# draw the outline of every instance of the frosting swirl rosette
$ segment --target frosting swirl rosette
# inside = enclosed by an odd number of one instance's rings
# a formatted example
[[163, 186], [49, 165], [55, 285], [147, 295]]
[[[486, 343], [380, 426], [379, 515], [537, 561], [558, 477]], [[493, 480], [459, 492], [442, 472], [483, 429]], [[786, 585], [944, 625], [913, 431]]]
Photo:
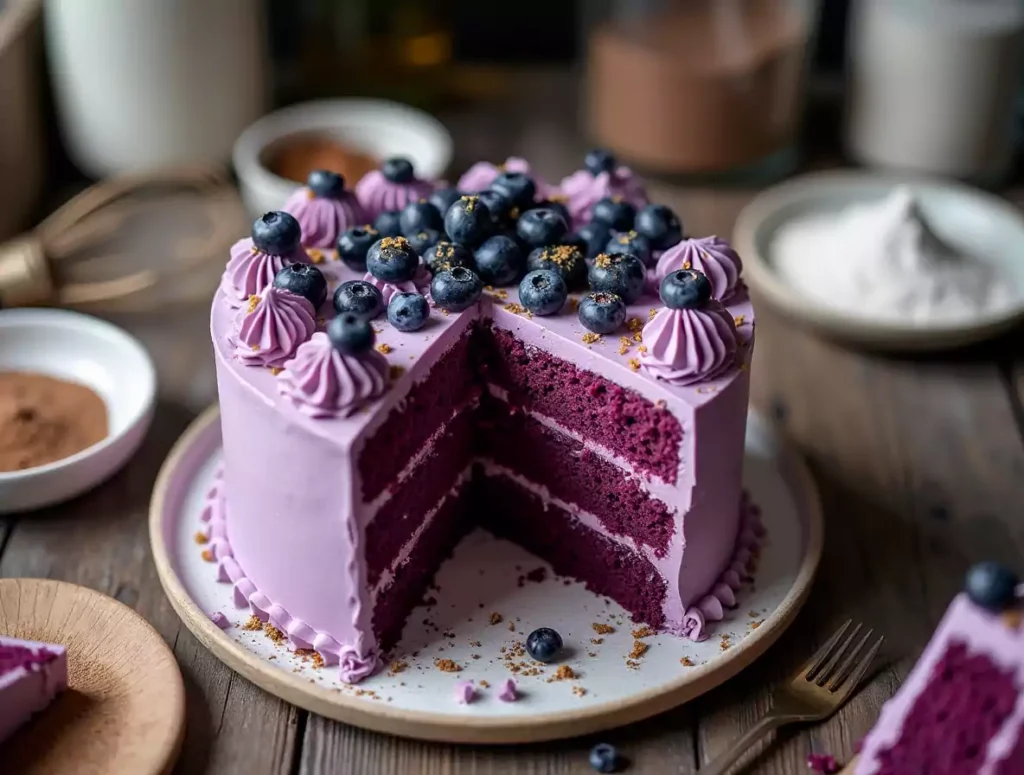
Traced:
[[660, 293], [665, 305], [643, 329], [642, 338], [646, 351], [640, 355], [641, 367], [653, 377], [677, 385], [688, 385], [713, 379], [735, 367], [738, 343], [734, 321], [721, 304], [711, 298], [710, 281], [697, 270], [676, 270], [662, 280]]
[[573, 221], [572, 228], [576, 230], [590, 221], [594, 204], [606, 198], [619, 198], [639, 210], [647, 204], [648, 200], [642, 180], [628, 167], [619, 164], [609, 153], [601, 151], [592, 151], [587, 156], [586, 167], [573, 173], [562, 180], [558, 191], [567, 198], [567, 206]]
[[286, 202], [284, 210], [295, 217], [301, 228], [301, 243], [306, 248], [329, 249], [334, 247], [340, 234], [348, 229], [366, 223], [367, 219], [362, 206], [354, 193], [346, 189], [344, 178], [336, 173], [317, 169], [310, 174], [307, 185], [296, 190]]
[[402, 210], [409, 203], [427, 199], [434, 190], [434, 186], [428, 181], [416, 177], [412, 163], [406, 158], [393, 158], [384, 162], [381, 169], [368, 172], [355, 186], [355, 194], [365, 213], [367, 220], [372, 222], [383, 212], [393, 212]]
[[658, 260], [655, 272], [659, 282], [673, 271], [693, 269], [701, 272], [710, 280], [712, 298], [725, 302], [733, 295], [740, 284], [740, 277], [742, 270], [742, 262], [738, 254], [727, 241], [715, 236], [686, 239], [665, 251]]
[[470, 167], [458, 180], [457, 189], [462, 192], [472, 194], [489, 189], [498, 177], [504, 172], [520, 173], [531, 178], [535, 182], [537, 198], [543, 199], [555, 192], [554, 188], [534, 174], [528, 161], [518, 157], [509, 157], [503, 164], [497, 165], [484, 161], [478, 162]]
[[309, 263], [309, 258], [301, 246], [301, 228], [297, 220], [287, 212], [273, 211], [264, 214], [254, 222], [250, 238], [240, 240], [232, 246], [228, 263], [222, 276], [221, 287], [231, 307], [238, 308], [253, 295], [260, 295], [272, 284], [275, 277], [285, 266], [296, 263]]
[[280, 393], [291, 401], [299, 411], [311, 417], [347, 417], [369, 402], [383, 394], [387, 388], [389, 379], [389, 366], [385, 357], [371, 348], [357, 355], [348, 354], [336, 349], [325, 332], [315, 332], [310, 339], [299, 347], [294, 357], [285, 364], [284, 370], [278, 379]]
[[249, 306], [241, 310], [237, 321], [236, 354], [246, 364], [276, 367], [282, 366], [313, 333], [316, 326], [315, 311], [311, 303], [303, 297], [286, 290], [271, 286], [260, 296], [251, 296]]

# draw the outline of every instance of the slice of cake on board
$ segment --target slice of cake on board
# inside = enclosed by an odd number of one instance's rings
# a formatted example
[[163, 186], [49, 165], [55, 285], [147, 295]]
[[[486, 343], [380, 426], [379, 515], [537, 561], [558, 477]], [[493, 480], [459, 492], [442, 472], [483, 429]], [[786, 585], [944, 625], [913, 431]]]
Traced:
[[68, 681], [66, 651], [62, 646], [4, 637], [0, 636], [0, 744], [33, 715], [45, 709], [59, 693], [66, 689]]

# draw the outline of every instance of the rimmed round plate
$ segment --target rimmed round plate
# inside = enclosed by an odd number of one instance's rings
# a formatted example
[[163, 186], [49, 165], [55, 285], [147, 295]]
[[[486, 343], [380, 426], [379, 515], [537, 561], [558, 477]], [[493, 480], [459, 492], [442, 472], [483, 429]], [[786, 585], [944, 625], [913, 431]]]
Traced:
[[[698, 643], [670, 636], [639, 633], [621, 607], [586, 590], [582, 584], [555, 577], [540, 560], [479, 530], [467, 537], [440, 571], [428, 604], [412, 612], [390, 668], [352, 688], [339, 682], [335, 668], [318, 668], [308, 656], [293, 654], [262, 631], [244, 628], [250, 612], [233, 607], [230, 584], [217, 584], [215, 565], [204, 561], [194, 535], [202, 526], [200, 515], [220, 461], [219, 415], [215, 407], [198, 419], [173, 449], [159, 476], [151, 505], [150, 534], [159, 576], [175, 609], [200, 641], [230, 667], [271, 693], [316, 713], [365, 728], [403, 736], [453, 742], [510, 743], [563, 738], [615, 727], [648, 717], [685, 702], [730, 678], [763, 653], [792, 622], [808, 594], [822, 551], [822, 522], [816, 489], [803, 463], [754, 415], [750, 415], [744, 482], [762, 511], [768, 534], [753, 587], [742, 591], [738, 606], [725, 621], [713, 625], [711, 639]], [[555, 625], [566, 642], [567, 656], [561, 663], [538, 670], [519, 650], [532, 628]], [[479, 694], [469, 705], [457, 704], [453, 693], [460, 681], [472, 681]], [[513, 676], [523, 696], [512, 704], [498, 700], [499, 686]], [[208, 617], [219, 610], [232, 624], [222, 631]], [[558, 667], [569, 666], [574, 676], [557, 677]]]
[[0, 772], [22, 775], [108, 775], [116, 772], [137, 775], [162, 775], [170, 772], [179, 752], [185, 729], [185, 696], [182, 678], [173, 655], [158, 633], [137, 613], [119, 602], [91, 589], [60, 581], [12, 578], [0, 580], [0, 635], [63, 645], [67, 650], [69, 686], [51, 705], [18, 730], [0, 748]]
[[[976, 343], [1000, 333], [1024, 320], [1024, 218], [1018, 209], [1002, 199], [976, 189], [943, 180], [850, 171], [816, 173], [798, 177], [761, 193], [742, 211], [735, 225], [733, 243], [744, 260], [744, 277], [758, 301], [830, 338], [872, 349], [895, 351], [923, 351], [945, 349]], [[821, 305], [797, 291], [779, 276], [772, 261], [772, 244], [778, 229], [795, 218], [839, 211], [851, 205], [880, 200], [900, 184], [910, 186], [935, 229], [951, 245], [1002, 267], [1017, 296], [1012, 306], [965, 321], [920, 325], [870, 319]]]

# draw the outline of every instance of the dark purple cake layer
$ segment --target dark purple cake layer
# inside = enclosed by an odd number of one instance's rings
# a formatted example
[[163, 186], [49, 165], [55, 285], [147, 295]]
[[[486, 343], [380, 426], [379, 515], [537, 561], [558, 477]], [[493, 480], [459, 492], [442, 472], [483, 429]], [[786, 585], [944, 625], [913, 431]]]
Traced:
[[481, 403], [481, 420], [478, 426], [478, 455], [516, 472], [531, 482], [544, 486], [556, 497], [596, 516], [610, 533], [631, 538], [652, 548], [657, 556], [664, 556], [675, 530], [675, 519], [668, 507], [641, 489], [636, 480], [627, 478], [620, 468], [586, 449], [582, 443], [547, 427], [519, 410], [510, 412], [507, 403], [491, 397], [484, 397]]
[[513, 541], [552, 565], [557, 574], [578, 579], [596, 594], [608, 596], [631, 613], [635, 620], [658, 628], [663, 622], [663, 603], [666, 591], [664, 580], [646, 559], [595, 531], [584, 527], [567, 512], [543, 501], [507, 478], [486, 476], [479, 467], [474, 472], [472, 483], [473, 508], [483, 527], [500, 537]]
[[421, 521], [425, 511], [434, 508], [468, 464], [472, 453], [475, 420], [472, 408], [468, 407], [451, 421], [442, 436], [435, 441], [432, 452], [423, 459], [407, 479], [398, 485], [390, 498], [366, 527], [366, 556], [369, 584], [375, 585], [382, 572], [390, 566]]
[[468, 482], [456, 495], [447, 498], [417, 542], [406, 562], [396, 569], [393, 582], [382, 592], [375, 605], [372, 625], [382, 652], [387, 653], [398, 643], [407, 618], [413, 609], [422, 602], [424, 592], [443, 561], [450, 557], [456, 545], [473, 525], [469, 518], [472, 486]]
[[470, 359], [471, 329], [436, 362], [425, 379], [412, 388], [400, 409], [393, 411], [367, 442], [360, 456], [359, 469], [362, 482], [362, 497], [364, 501], [371, 501], [388, 487], [430, 436], [446, 423], [455, 411], [480, 390]]
[[668, 411], [659, 408], [638, 393], [534, 348], [530, 348], [508, 331], [485, 324], [478, 326], [474, 341], [484, 378], [508, 391], [510, 401], [554, 419], [566, 428], [615, 452], [639, 469], [656, 475], [670, 483], [675, 483], [677, 478], [682, 430], [677, 418]]

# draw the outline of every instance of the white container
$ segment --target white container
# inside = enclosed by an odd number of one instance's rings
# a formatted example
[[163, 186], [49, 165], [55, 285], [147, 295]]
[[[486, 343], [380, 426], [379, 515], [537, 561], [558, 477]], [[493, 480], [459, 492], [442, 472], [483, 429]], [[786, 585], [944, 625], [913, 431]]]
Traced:
[[72, 160], [85, 172], [96, 177], [179, 164], [220, 164], [229, 161], [232, 144], [242, 130], [267, 109], [266, 50], [263, 9], [260, 0], [106, 0], [97, 3], [78, 0], [45, 0], [46, 43], [63, 137]]
[[850, 45], [850, 80], [847, 140], [851, 154], [866, 164], [993, 182], [1008, 172], [1014, 152], [1014, 106], [1023, 70], [1021, 52], [1024, 41], [1024, 5], [1018, 0], [862, 0], [855, 4]]

